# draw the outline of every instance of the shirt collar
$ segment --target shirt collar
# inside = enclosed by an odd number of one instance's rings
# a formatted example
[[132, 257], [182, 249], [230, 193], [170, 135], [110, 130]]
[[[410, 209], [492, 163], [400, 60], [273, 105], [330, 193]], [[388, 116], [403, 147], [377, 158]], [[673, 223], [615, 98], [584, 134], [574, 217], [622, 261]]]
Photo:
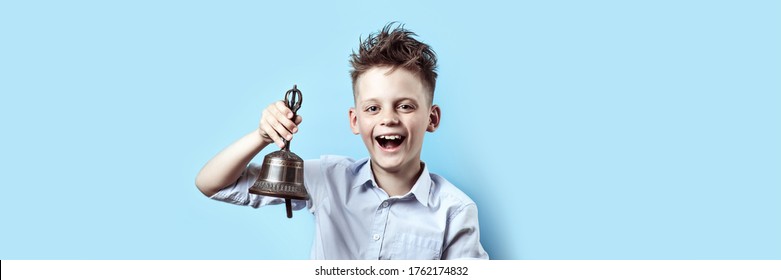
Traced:
[[[432, 180], [426, 164], [423, 164], [423, 169], [419, 177], [411, 189], [410, 193], [406, 194], [405, 196], [412, 194], [416, 198], [418, 202], [427, 207], [428, 207], [429, 194], [431, 190]], [[369, 160], [369, 158], [365, 158], [354, 163], [351, 168], [353, 173], [355, 176], [352, 184], [352, 188], [356, 188], [364, 185], [368, 182], [371, 182], [370, 187], [374, 187], [378, 186], [375, 181]]]

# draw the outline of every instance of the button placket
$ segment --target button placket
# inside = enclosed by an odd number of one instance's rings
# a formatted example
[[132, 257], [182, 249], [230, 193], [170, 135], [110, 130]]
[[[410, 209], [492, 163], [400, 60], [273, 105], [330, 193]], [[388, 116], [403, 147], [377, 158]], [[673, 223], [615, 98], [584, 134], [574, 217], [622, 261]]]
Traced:
[[387, 245], [384, 241], [386, 227], [389, 214], [389, 207], [391, 203], [387, 201], [382, 201], [377, 207], [375, 211], [374, 219], [370, 233], [371, 240], [367, 252], [367, 257], [377, 259], [382, 259], [382, 252], [389, 249], [383, 247]]
[[[387, 222], [388, 212], [390, 211], [386, 208], [388, 208], [390, 204], [387, 200], [381, 203], [379, 208], [377, 209], [377, 213], [384, 219], [381, 219], [385, 221], [382, 226], [383, 232], [384, 234], [384, 229]], [[380, 240], [382, 236], [380, 233], [376, 233], [372, 235], [372, 239], [375, 241], [380, 241]]]

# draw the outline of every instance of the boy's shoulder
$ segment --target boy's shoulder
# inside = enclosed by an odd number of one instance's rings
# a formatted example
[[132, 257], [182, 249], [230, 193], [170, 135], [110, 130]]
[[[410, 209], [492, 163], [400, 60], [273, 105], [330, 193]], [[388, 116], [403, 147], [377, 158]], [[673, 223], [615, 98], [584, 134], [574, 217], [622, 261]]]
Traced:
[[444, 177], [434, 173], [429, 173], [432, 181], [431, 198], [436, 201], [443, 203], [464, 206], [475, 204], [473, 200], [464, 192]]
[[368, 162], [368, 158], [364, 159], [355, 159], [347, 156], [337, 155], [321, 155], [319, 158], [306, 160], [305, 163], [314, 166], [327, 169], [338, 168], [348, 169], [350, 171], [356, 171], [364, 164]]
[[367, 164], [368, 159], [355, 159], [350, 157], [337, 155], [323, 155], [318, 158], [305, 160], [304, 165], [305, 179], [311, 180], [314, 182], [318, 182], [335, 180], [341, 183], [346, 183], [351, 184], [366, 176], [366, 174], [359, 174], [361, 167]]

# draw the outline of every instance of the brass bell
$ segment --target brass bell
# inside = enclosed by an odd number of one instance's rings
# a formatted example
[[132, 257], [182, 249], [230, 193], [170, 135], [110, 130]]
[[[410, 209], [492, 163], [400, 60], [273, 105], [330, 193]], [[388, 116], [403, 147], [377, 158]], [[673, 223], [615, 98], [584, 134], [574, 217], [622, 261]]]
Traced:
[[[285, 198], [287, 217], [292, 219], [292, 210], [291, 199], [304, 200], [309, 200], [309, 195], [304, 186], [304, 162], [300, 157], [290, 151], [290, 141], [283, 139], [285, 145], [281, 150], [273, 152], [265, 156], [258, 179], [249, 190], [250, 193], [267, 196]], [[285, 104], [293, 111], [293, 121], [296, 117], [296, 113], [301, 106], [302, 100], [302, 95], [295, 84], [292, 89], [286, 92], [285, 97]]]

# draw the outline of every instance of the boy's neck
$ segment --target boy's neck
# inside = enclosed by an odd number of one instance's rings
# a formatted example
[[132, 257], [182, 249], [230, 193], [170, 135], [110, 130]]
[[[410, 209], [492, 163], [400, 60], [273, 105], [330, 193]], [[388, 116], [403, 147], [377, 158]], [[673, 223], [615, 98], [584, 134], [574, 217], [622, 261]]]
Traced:
[[423, 168], [423, 163], [417, 160], [417, 164], [411, 165], [410, 168], [403, 168], [397, 172], [390, 172], [377, 166], [372, 163], [372, 170], [375, 180], [379, 187], [385, 191], [390, 197], [404, 195], [410, 191], [422, 172]]

